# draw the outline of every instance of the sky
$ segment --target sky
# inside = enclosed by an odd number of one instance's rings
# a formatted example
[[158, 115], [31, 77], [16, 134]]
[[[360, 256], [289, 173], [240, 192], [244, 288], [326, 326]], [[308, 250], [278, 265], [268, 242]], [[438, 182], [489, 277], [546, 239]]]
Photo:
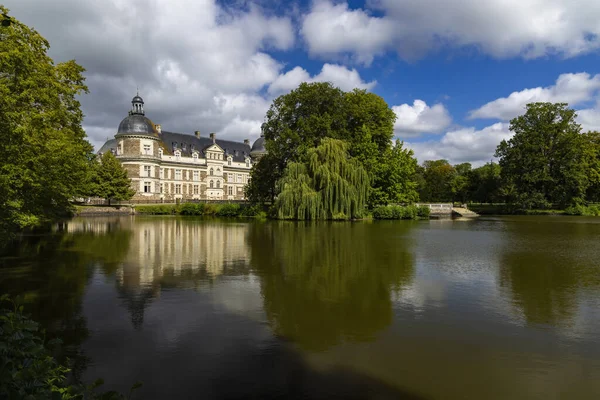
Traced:
[[453, 163], [470, 162], [476, 166], [494, 160], [494, 150], [501, 140], [510, 138], [509, 120], [523, 113], [527, 103], [537, 101], [566, 102], [576, 110], [583, 130], [600, 130], [600, 0], [341, 0], [287, 1], [265, 0], [3, 0], [13, 17], [38, 30], [50, 43], [50, 55], [57, 62], [74, 59], [84, 67], [90, 93], [80, 97], [85, 116], [83, 126], [97, 150], [107, 138], [113, 137], [121, 120], [126, 117], [137, 89], [144, 99], [146, 115], [165, 130], [191, 134], [198, 129], [203, 136], [215, 131], [222, 140], [258, 139], [265, 114], [273, 99], [297, 87], [301, 82], [328, 81], [344, 90], [363, 88], [383, 97], [397, 115], [393, 135], [414, 151], [419, 162], [443, 158]]

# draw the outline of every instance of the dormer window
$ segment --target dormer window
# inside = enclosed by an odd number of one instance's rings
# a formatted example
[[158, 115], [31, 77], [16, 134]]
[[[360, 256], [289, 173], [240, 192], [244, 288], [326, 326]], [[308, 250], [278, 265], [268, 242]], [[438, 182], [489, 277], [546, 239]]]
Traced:
[[181, 151], [180, 150], [176, 150], [174, 153], [175, 157], [178, 159], [180, 159], [181, 155]]
[[250, 159], [248, 158], [247, 157], [245, 161], [246, 163], [246, 167], [249, 168], [250, 166]]
[[228, 160], [228, 165], [231, 166], [232, 164], [232, 157], [230, 156], [228, 156], [227, 162]]
[[194, 161], [197, 161], [198, 159], [198, 153], [196, 152], [195, 151], [192, 155]]

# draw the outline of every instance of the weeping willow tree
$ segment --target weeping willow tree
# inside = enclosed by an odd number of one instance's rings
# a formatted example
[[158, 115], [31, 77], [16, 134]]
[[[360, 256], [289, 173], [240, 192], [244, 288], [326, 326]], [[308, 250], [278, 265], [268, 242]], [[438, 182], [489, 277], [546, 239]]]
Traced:
[[370, 185], [368, 174], [359, 162], [348, 155], [348, 145], [341, 140], [325, 138], [318, 147], [308, 150], [307, 155], [304, 162], [292, 162], [287, 165], [283, 176], [278, 182], [279, 194], [275, 203], [278, 218], [283, 219], [310, 220], [315, 219], [347, 219], [360, 217], [365, 206]]

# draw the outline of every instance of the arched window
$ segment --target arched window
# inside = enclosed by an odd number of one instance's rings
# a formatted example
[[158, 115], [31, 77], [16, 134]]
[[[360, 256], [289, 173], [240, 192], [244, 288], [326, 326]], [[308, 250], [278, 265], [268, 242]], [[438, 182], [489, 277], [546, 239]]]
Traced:
[[216, 188], [219, 189], [220, 189], [220, 181], [217, 181], [216, 184]]
[[214, 175], [214, 171], [213, 168], [210, 168], [209, 175], [212, 175], [210, 176]]
[[221, 171], [220, 168], [217, 168], [217, 173], [218, 175]]
[[214, 186], [214, 182], [212, 179], [209, 184], [209, 187], [212, 189]]

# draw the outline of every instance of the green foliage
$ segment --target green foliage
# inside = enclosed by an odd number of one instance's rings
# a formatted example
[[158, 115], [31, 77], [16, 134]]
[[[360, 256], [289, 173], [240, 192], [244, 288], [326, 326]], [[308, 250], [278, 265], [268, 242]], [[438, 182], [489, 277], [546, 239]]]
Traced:
[[243, 205], [232, 203], [217, 204], [211, 203], [184, 203], [180, 205], [169, 204], [153, 205], [142, 205], [136, 206], [136, 212], [140, 214], [161, 215], [205, 216], [234, 217], [252, 217], [265, 218], [266, 214], [260, 205]]
[[142, 386], [139, 382], [133, 385], [128, 398], [114, 391], [98, 393], [94, 390], [104, 383], [99, 379], [91, 385], [69, 385], [66, 380], [70, 369], [60, 364], [52, 356], [50, 348], [60, 342], [56, 340], [45, 343], [44, 334], [37, 323], [23, 314], [23, 306], [9, 299], [7, 295], [2, 295], [0, 299], [1, 307], [6, 303], [10, 304], [11, 308], [0, 308], [0, 370], [0, 399], [65, 399], [96, 399], [115, 400], [131, 398], [132, 391]]
[[[87, 190], [84, 184], [90, 168], [93, 148], [85, 139], [85, 133], [81, 126], [83, 116], [77, 96], [87, 92], [83, 75], [84, 69], [73, 61], [55, 65], [47, 53], [49, 44], [39, 33], [23, 24], [11, 16], [10, 23], [0, 25], [0, 130], [2, 137], [0, 144], [0, 238], [43, 221], [63, 216], [70, 211], [70, 199], [86, 194]], [[8, 10], [0, 5], [0, 13], [7, 16]]]
[[403, 142], [397, 140], [394, 146], [384, 151], [384, 158], [385, 162], [377, 164], [376, 168], [377, 172], [373, 174], [375, 181], [371, 189], [369, 204], [375, 204], [406, 203], [412, 203], [418, 201], [417, 183], [415, 179], [417, 168], [417, 161], [412, 151], [408, 149], [403, 148]]
[[600, 205], [594, 205], [586, 206], [580, 205], [576, 205], [566, 209], [565, 212], [566, 215], [589, 216], [600, 216]]
[[[145, 205], [141, 206], [135, 206], [136, 213], [142, 214], [159, 215], [171, 215], [176, 213], [176, 205]], [[198, 215], [196, 214], [188, 214], [190, 208], [186, 208], [186, 213], [182, 215]], [[195, 204], [192, 205], [195, 206]]]
[[496, 151], [496, 156], [500, 158], [503, 179], [511, 188], [511, 201], [525, 209], [540, 208], [547, 208], [554, 204], [565, 206], [574, 205], [582, 203], [590, 183], [588, 176], [589, 160], [585, 153], [585, 137], [580, 134], [581, 128], [575, 121], [576, 115], [574, 110], [570, 109], [563, 103], [528, 103], [525, 114], [511, 120], [510, 128], [515, 134], [510, 140], [501, 142]]
[[373, 218], [380, 220], [413, 220], [421, 218], [429, 218], [430, 210], [428, 206], [417, 206], [413, 205], [405, 206], [387, 205], [389, 206], [378, 206], [373, 209]]
[[217, 216], [224, 217], [236, 217], [240, 215], [240, 206], [237, 204], [222, 204], [219, 208], [217, 212]]
[[423, 163], [423, 167], [418, 167], [418, 172], [421, 176], [420, 180], [419, 195], [421, 201], [434, 202], [449, 202], [453, 201], [453, 183], [457, 174], [456, 169], [446, 160], [428, 160]]
[[502, 186], [501, 175], [501, 169], [498, 163], [491, 162], [472, 170], [469, 176], [469, 193], [468, 200], [481, 203], [493, 203], [501, 201], [501, 190]]
[[[356, 90], [346, 93], [328, 83], [303, 83], [296, 89], [275, 99], [266, 115], [265, 122], [262, 127], [268, 154], [260, 160], [253, 170], [251, 180], [245, 195], [254, 203], [273, 202], [284, 186], [279, 181], [293, 170], [299, 176], [303, 174], [298, 165], [290, 167], [291, 163], [307, 164], [310, 151], [320, 145], [325, 138], [341, 140], [347, 144], [347, 154], [358, 162], [366, 172], [370, 183], [368, 203], [373, 204], [394, 201], [412, 201], [416, 199], [414, 172], [416, 165], [412, 152], [402, 148], [402, 143], [392, 149], [393, 128], [396, 116], [381, 97], [363, 90]], [[314, 193], [299, 185], [297, 195], [305, 197], [303, 201], [315, 208], [318, 202]]]
[[96, 164], [92, 175], [91, 194], [94, 196], [108, 199], [109, 205], [111, 200], [129, 200], [135, 194], [135, 190], [131, 186], [131, 181], [128, 177], [126, 169], [123, 166], [109, 150], [101, 156], [100, 162]]
[[275, 204], [278, 218], [303, 220], [308, 219], [344, 219], [357, 218], [361, 216], [365, 208], [369, 186], [369, 181], [367, 173], [355, 159], [348, 157], [348, 145], [340, 140], [325, 138], [317, 148], [307, 150], [306, 162], [293, 162], [288, 164], [284, 176], [278, 183], [280, 193]]

